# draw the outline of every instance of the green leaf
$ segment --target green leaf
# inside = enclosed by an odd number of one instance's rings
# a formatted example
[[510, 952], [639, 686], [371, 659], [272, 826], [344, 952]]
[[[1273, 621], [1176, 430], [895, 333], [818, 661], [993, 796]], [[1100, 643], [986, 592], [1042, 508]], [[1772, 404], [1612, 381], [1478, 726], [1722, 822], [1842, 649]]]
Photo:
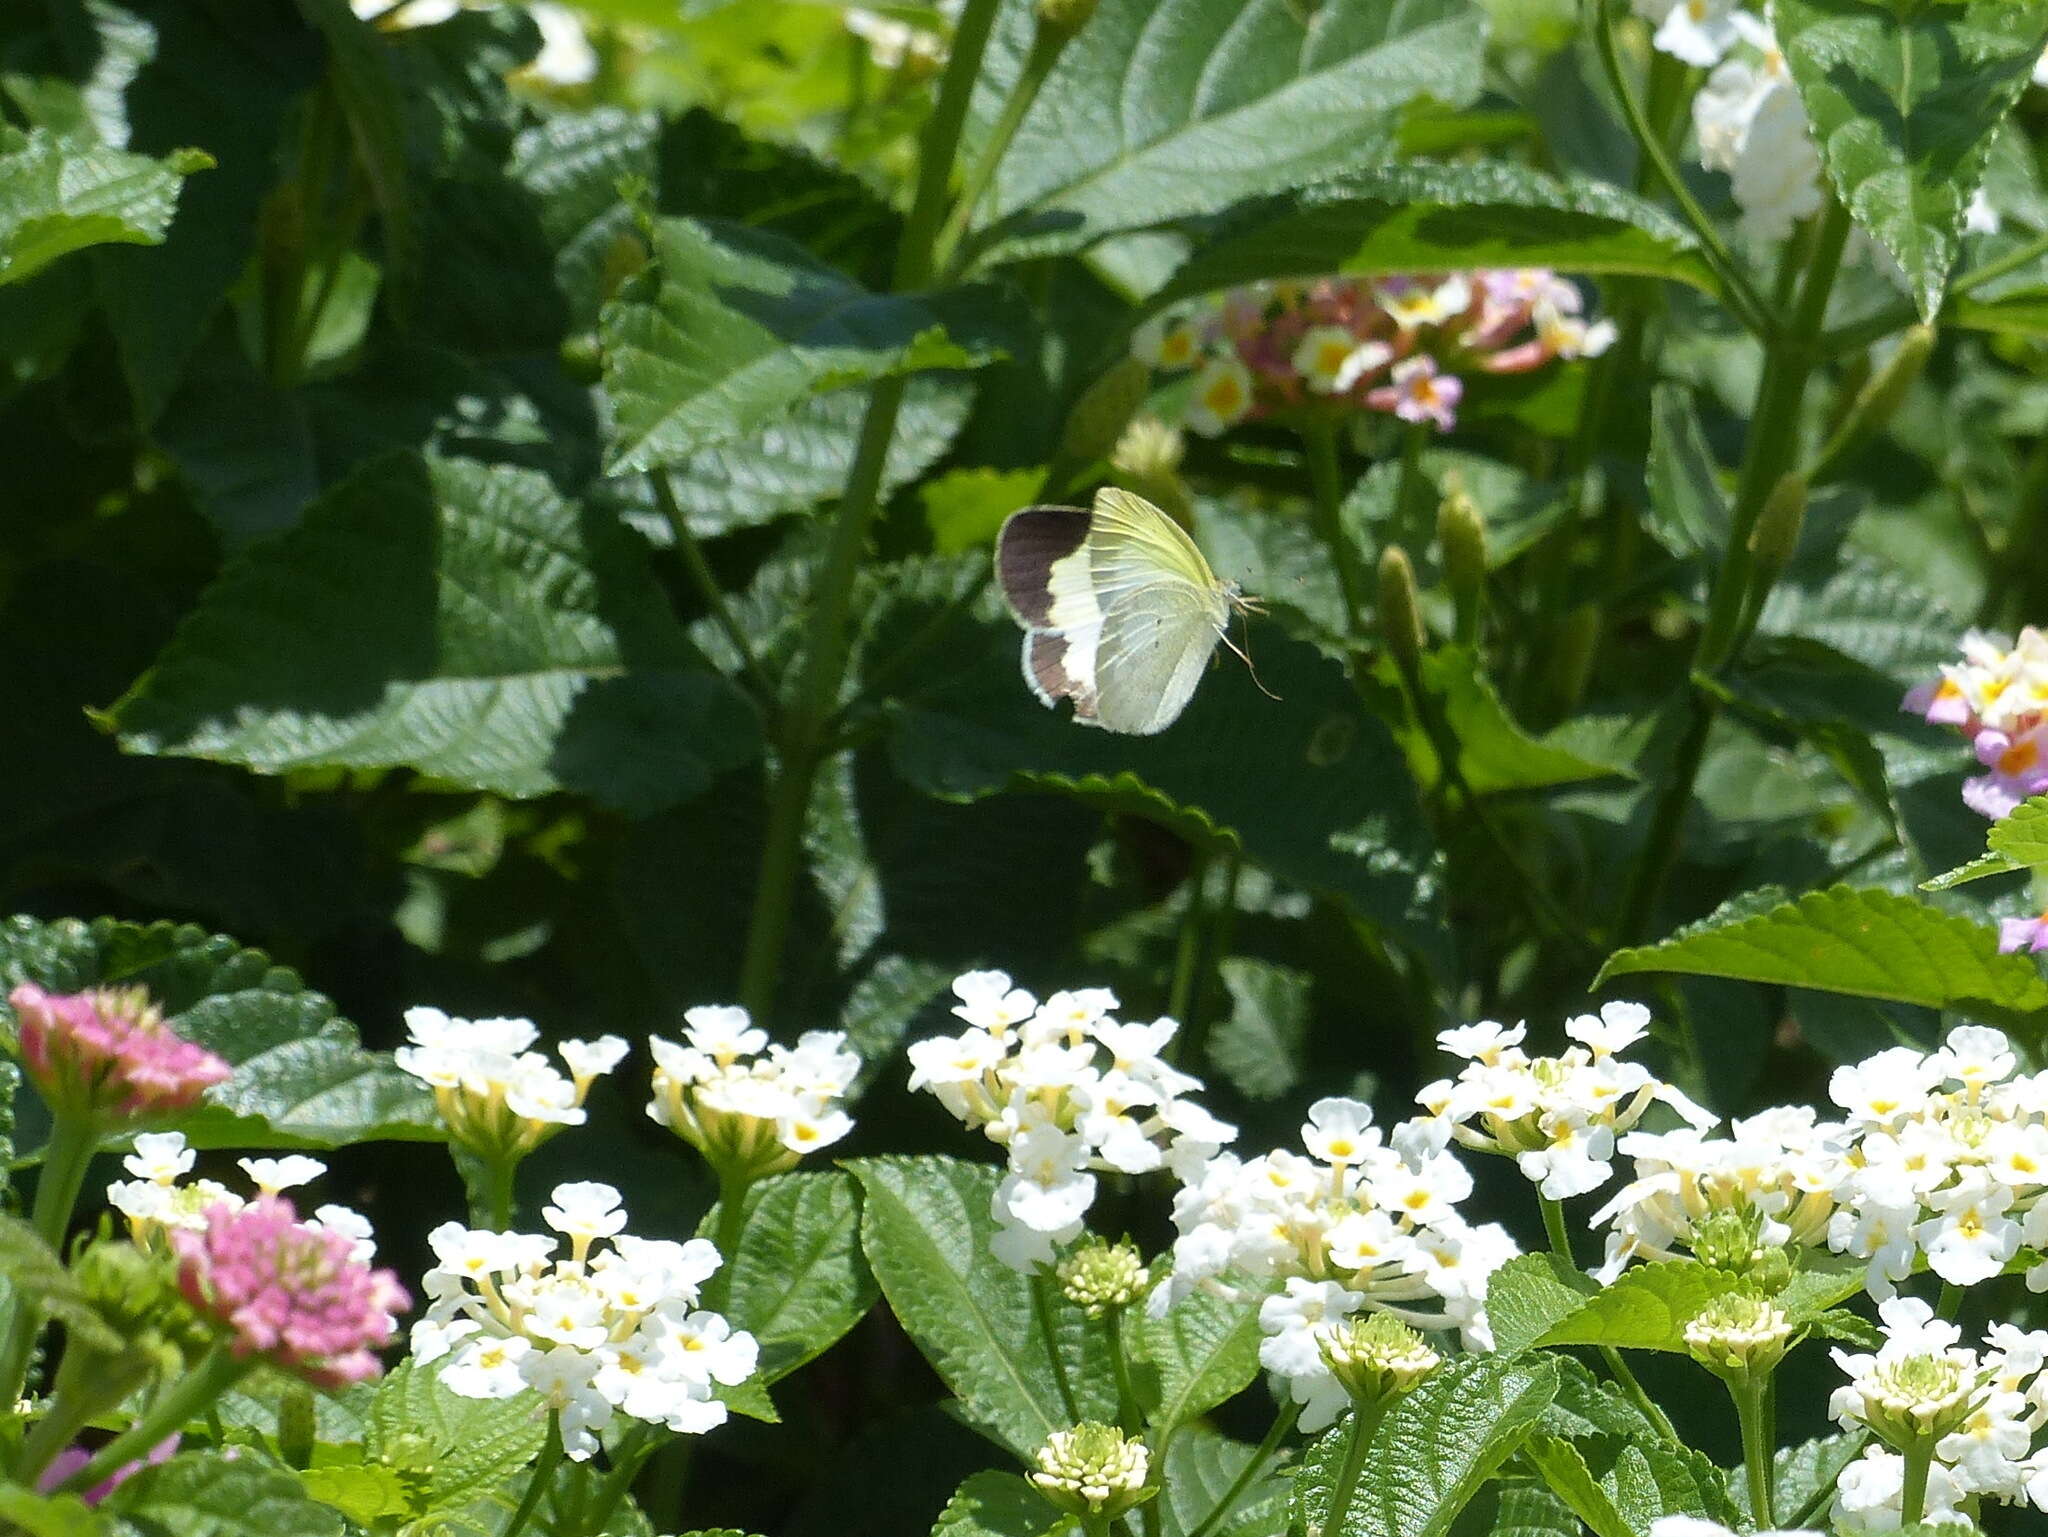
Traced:
[[62, 1323], [70, 1334], [98, 1351], [117, 1352], [123, 1348], [123, 1337], [108, 1326], [63, 1262], [28, 1221], [0, 1213], [0, 1275], [13, 1299], [32, 1298], [42, 1313]]
[[1733, 1281], [1692, 1260], [1658, 1262], [1630, 1268], [1544, 1332], [1534, 1343], [1540, 1346], [1588, 1345], [1685, 1353], [1683, 1330], [1710, 1301], [1731, 1288]]
[[1600, 1482], [1616, 1509], [1635, 1532], [1647, 1531], [1664, 1516], [1689, 1515], [1735, 1528], [1742, 1518], [1729, 1496], [1726, 1479], [1719, 1468], [1700, 1452], [1655, 1440], [1623, 1445]]
[[1865, 1443], [1862, 1436], [1834, 1434], [1777, 1450], [1774, 1459], [1773, 1517], [1779, 1525], [1790, 1525], [1819, 1495], [1836, 1487], [1843, 1471], [1856, 1459]]
[[333, 1002], [263, 953], [190, 925], [122, 923], [111, 919], [38, 921], [17, 916], [0, 923], [0, 996], [24, 979], [63, 993], [100, 985], [144, 985], [177, 1032], [223, 1057], [234, 1069], [233, 1077], [209, 1090], [203, 1104], [171, 1123], [199, 1147], [329, 1147], [370, 1139], [439, 1140], [445, 1135], [426, 1089], [381, 1054], [363, 1051], [355, 1027], [337, 1014]]
[[387, 1465], [404, 1474], [412, 1487], [415, 1516], [451, 1508], [490, 1490], [537, 1457], [546, 1435], [547, 1412], [537, 1395], [523, 1392], [507, 1399], [487, 1400], [464, 1397], [443, 1386], [436, 1371], [408, 1359], [378, 1383], [367, 1416], [363, 1443], [366, 1462]]
[[1435, 698], [1445, 722], [1459, 747], [1459, 768], [1466, 785], [1476, 794], [1536, 790], [1625, 776], [1630, 772], [1622, 765], [1598, 762], [1529, 735], [1512, 717], [1484, 671], [1476, 653], [1469, 648], [1454, 645], [1437, 648], [1421, 657], [1420, 675], [1424, 686]]
[[1568, 1507], [1546, 1488], [1533, 1484], [1502, 1484], [1494, 1522], [1486, 1537], [1583, 1537], [1584, 1527]]
[[1730, 514], [1716, 466], [1689, 392], [1676, 384], [1662, 383], [1652, 396], [1651, 434], [1647, 472], [1651, 526], [1665, 546], [1681, 557], [1720, 551], [1726, 542]]
[[1286, 704], [1265, 697], [1246, 670], [1225, 658], [1204, 681], [1182, 720], [1157, 737], [1131, 737], [1084, 729], [1034, 702], [1017, 671], [1017, 629], [1005, 620], [957, 629], [948, 641], [946, 667], [931, 669], [897, 711], [888, 750], [898, 773], [919, 789], [945, 798], [974, 799], [1013, 787], [1049, 790], [1172, 827], [1182, 836], [1219, 851], [1239, 850], [1287, 883], [1338, 894], [1373, 921], [1402, 927], [1432, 946], [1441, 940], [1434, 850], [1407, 770], [1386, 728], [1362, 707], [1341, 668], [1307, 644], [1269, 633], [1254, 639], [1260, 680]]
[[613, 287], [645, 254], [634, 210], [620, 193], [621, 182], [650, 181], [655, 173], [655, 145], [660, 122], [652, 115], [606, 107], [586, 113], [552, 113], [514, 138], [506, 171], [510, 179], [530, 195], [553, 260], [555, 283], [568, 303], [571, 325], [593, 327]]
[[1148, 1416], [1148, 1432], [1156, 1446], [1161, 1437], [1234, 1397], [1257, 1376], [1260, 1335], [1257, 1303], [1233, 1303], [1205, 1292], [1195, 1292], [1177, 1301], [1162, 1318], [1147, 1318], [1125, 1325], [1133, 1358], [1156, 1369], [1160, 1395], [1157, 1408]]
[[[1248, 1466], [1256, 1452], [1252, 1446], [1227, 1437], [1204, 1423], [1193, 1423], [1175, 1432], [1167, 1444], [1159, 1505], [1166, 1537], [1186, 1537], [1198, 1530]], [[1213, 1530], [1217, 1537], [1273, 1537], [1285, 1529], [1291, 1479], [1284, 1450], [1248, 1485]]]
[[1996, 853], [1986, 853], [1964, 864], [1919, 884], [1918, 889], [1932, 893], [1946, 891], [1989, 876], [2015, 873], [2025, 868]]
[[1252, 957], [1230, 956], [1218, 962], [1218, 971], [1232, 1002], [1230, 1016], [1214, 1024], [1205, 1043], [1207, 1060], [1237, 1091], [1254, 1100], [1276, 1100], [1296, 1089], [1304, 1077], [1313, 979], [1309, 973]]
[[1616, 1508], [1611, 1497], [1594, 1474], [1580, 1450], [1570, 1441], [1540, 1433], [1531, 1435], [1522, 1448], [1522, 1456], [1540, 1472], [1548, 1488], [1598, 1537], [1636, 1537], [1635, 1530]]
[[[729, 1286], [721, 1310], [736, 1326], [752, 1333], [762, 1347], [757, 1381], [764, 1387], [780, 1380], [828, 1348], [854, 1326], [873, 1304], [878, 1292], [860, 1252], [859, 1188], [851, 1177], [837, 1169], [788, 1173], [755, 1183], [748, 1191], [746, 1222], [737, 1254], [728, 1257]], [[714, 1207], [699, 1226], [698, 1237], [715, 1235], [719, 1210]]]
[[1079, 1417], [1066, 1408], [1051, 1368], [1046, 1342], [1035, 1325], [1029, 1281], [993, 1257], [989, 1244], [997, 1228], [989, 1208], [1000, 1174], [993, 1168], [939, 1156], [864, 1158], [847, 1165], [863, 1187], [862, 1241], [871, 1267], [896, 1317], [955, 1394], [969, 1421], [1025, 1459], [1052, 1433], [1086, 1417], [1114, 1420], [1116, 1398], [1102, 1354], [1084, 1332], [1082, 1314], [1061, 1301], [1055, 1311], [1066, 1372], [1078, 1398]]
[[1342, 1531], [1329, 1530], [1329, 1503], [1351, 1425], [1347, 1419], [1318, 1441], [1305, 1456], [1295, 1489], [1293, 1515], [1312, 1531], [1328, 1531], [1329, 1537], [1440, 1537], [1483, 1484], [1526, 1439], [1559, 1387], [1555, 1364], [1542, 1357], [1465, 1356], [1455, 1358], [1393, 1408], [1379, 1427]]
[[12, 1483], [0, 1483], [0, 1529], [26, 1537], [101, 1537], [109, 1531], [108, 1521], [77, 1495], [44, 1496]]
[[[841, 496], [867, 402], [866, 390], [843, 390], [800, 400], [784, 415], [753, 435], [693, 454], [663, 473], [692, 534], [708, 539], [832, 502]], [[936, 374], [912, 379], [885, 465], [881, 492], [886, 495], [921, 476], [944, 453], [967, 416], [972, 396], [956, 374]], [[674, 537], [644, 481], [631, 488], [636, 523], [660, 543]]]
[[1373, 275], [1510, 267], [1549, 267], [1568, 271], [1669, 277], [1713, 292], [1715, 281], [1698, 256], [1692, 234], [1654, 205], [1604, 183], [1576, 178], [1562, 181], [1527, 167], [1494, 161], [1457, 164], [1397, 164], [1356, 172], [1275, 196], [1260, 196], [1229, 211], [1153, 302], [1157, 305], [1261, 280], [1305, 278], [1334, 273]]
[[987, 1471], [974, 1474], [963, 1482], [945, 1506], [932, 1530], [934, 1537], [1041, 1537], [1064, 1519], [1060, 1512], [1023, 1478], [1011, 1473]]
[[310, 1496], [339, 1510], [354, 1526], [372, 1528], [388, 1518], [411, 1519], [421, 1513], [409, 1481], [395, 1469], [382, 1464], [340, 1464], [312, 1467], [299, 1475]]
[[1790, 1321], [1796, 1326], [1827, 1313], [1864, 1290], [1867, 1273], [1866, 1262], [1851, 1255], [1806, 1250], [1801, 1256], [1799, 1269], [1774, 1300], [1787, 1314]]
[[2028, 0], [1978, 0], [1902, 7], [1887, 0], [1784, 0], [1772, 10], [1776, 35], [1804, 103], [1828, 178], [1849, 213], [1894, 256], [1904, 270], [1923, 321], [1938, 314], [1959, 247], [1965, 210], [1982, 178], [1991, 143], [2048, 45], [2048, 11]]
[[929, 481], [918, 489], [936, 552], [950, 554], [992, 544], [1002, 524], [1012, 513], [1038, 500], [1045, 481], [1046, 470], [1036, 467], [1005, 470], [977, 467], [954, 470]]
[[1714, 915], [1654, 945], [1623, 950], [1608, 959], [1595, 986], [1617, 976], [1657, 972], [1715, 976], [1852, 994], [1952, 1011], [2000, 1024], [2036, 1028], [2048, 1010], [2048, 987], [2027, 957], [1999, 954], [1994, 930], [1885, 891], [1836, 886], [1753, 915], [1724, 920]]
[[1513, 1355], [1541, 1341], [1549, 1330], [1578, 1311], [1598, 1289], [1597, 1283], [1560, 1257], [1548, 1252], [1531, 1252], [1508, 1261], [1488, 1279], [1487, 1314], [1499, 1354]]
[[608, 472], [647, 471], [679, 463], [718, 444], [757, 433], [808, 394], [921, 370], [978, 366], [1005, 355], [995, 291], [979, 287], [932, 295], [874, 295], [780, 236], [691, 220], [665, 218], [655, 225], [655, 262], [606, 307], [601, 324], [606, 386], [615, 415], [607, 455]]
[[174, 214], [184, 177], [212, 166], [212, 159], [199, 151], [182, 150], [162, 159], [104, 147], [64, 142], [42, 128], [26, 133], [0, 127], [0, 285], [23, 281], [60, 257], [90, 246], [108, 244], [156, 245], [162, 243]]
[[1449, 105], [1466, 105], [1481, 89], [1483, 19], [1461, 0], [1330, 0], [1311, 8], [1267, 0], [1104, 0], [1089, 22], [1085, 44], [1066, 50], [999, 165], [984, 245], [1006, 258], [1078, 250], [1108, 235], [1218, 211], [1240, 198], [1392, 157], [1401, 108], [1423, 94]]
[[235, 1459], [213, 1452], [181, 1454], [162, 1464], [146, 1468], [116, 1488], [102, 1508], [147, 1531], [175, 1532], [178, 1537], [343, 1537], [341, 1513], [311, 1498], [295, 1475], [246, 1456]]
[[2048, 795], [2031, 797], [1993, 824], [1988, 834], [1988, 843], [1991, 851], [2005, 857], [2016, 867], [2035, 868], [2048, 866]]
[[378, 460], [312, 505], [298, 529], [243, 553], [209, 590], [153, 667], [106, 713], [129, 751], [211, 758], [271, 773], [306, 767], [379, 768], [403, 765], [453, 783], [519, 798], [572, 789], [639, 815], [685, 800], [759, 751], [758, 723], [741, 695], [696, 659], [629, 534], [566, 501], [533, 472], [405, 455]]

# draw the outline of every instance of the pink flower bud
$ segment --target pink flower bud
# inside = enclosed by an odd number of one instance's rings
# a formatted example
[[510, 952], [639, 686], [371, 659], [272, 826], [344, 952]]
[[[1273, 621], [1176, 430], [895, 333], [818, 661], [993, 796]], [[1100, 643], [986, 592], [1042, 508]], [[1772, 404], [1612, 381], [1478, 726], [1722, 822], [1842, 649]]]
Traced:
[[204, 1231], [178, 1231], [171, 1236], [179, 1261], [179, 1286], [189, 1302], [232, 1334], [231, 1349], [236, 1356], [259, 1355], [321, 1387], [335, 1389], [377, 1375], [381, 1368], [373, 1352], [391, 1342], [395, 1332], [394, 1312], [410, 1307], [410, 1299], [390, 1270], [374, 1269], [352, 1257], [353, 1241], [341, 1231], [300, 1223], [289, 1200], [267, 1196], [239, 1209], [222, 1202], [206, 1210]]
[[233, 1069], [221, 1057], [173, 1033], [142, 988], [99, 988], [76, 994], [53, 994], [32, 983], [21, 983], [8, 996], [19, 1022], [20, 1052], [31, 1080], [53, 1111], [116, 1123], [158, 1118], [187, 1109], [212, 1085], [230, 1078]]

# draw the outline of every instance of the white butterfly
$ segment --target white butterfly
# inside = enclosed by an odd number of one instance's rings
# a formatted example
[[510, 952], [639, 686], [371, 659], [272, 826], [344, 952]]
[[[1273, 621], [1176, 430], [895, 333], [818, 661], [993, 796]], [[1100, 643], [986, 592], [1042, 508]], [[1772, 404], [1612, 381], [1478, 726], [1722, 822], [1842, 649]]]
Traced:
[[1120, 489], [1105, 488], [1096, 493], [1093, 510], [1032, 506], [1010, 516], [999, 534], [996, 556], [997, 577], [1011, 611], [1024, 627], [1023, 670], [1027, 682], [1045, 705], [1072, 698], [1076, 720], [1117, 732], [1152, 735], [1168, 727], [1184, 710], [1219, 639], [1226, 643], [1231, 610], [1254, 608], [1235, 583], [1218, 580], [1190, 536], [1153, 504]]

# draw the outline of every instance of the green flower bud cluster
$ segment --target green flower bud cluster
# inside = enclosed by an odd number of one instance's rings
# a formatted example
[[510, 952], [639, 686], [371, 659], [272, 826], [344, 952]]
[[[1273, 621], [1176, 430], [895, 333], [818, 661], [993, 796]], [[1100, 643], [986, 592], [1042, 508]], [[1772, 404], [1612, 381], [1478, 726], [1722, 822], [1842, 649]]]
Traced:
[[1057, 1266], [1057, 1279], [1066, 1298], [1085, 1310], [1090, 1317], [1097, 1317], [1110, 1310], [1126, 1307], [1143, 1296], [1150, 1283], [1150, 1274], [1136, 1245], [1125, 1239], [1112, 1244], [1092, 1235]]
[[1403, 1396], [1439, 1369], [1443, 1359], [1416, 1330], [1385, 1312], [1351, 1316], [1318, 1329], [1316, 1337], [1324, 1362], [1359, 1407], [1377, 1406]]
[[1771, 1372], [1783, 1358], [1794, 1339], [1795, 1329], [1786, 1313], [1764, 1297], [1739, 1290], [1716, 1298], [1698, 1313], [1684, 1330], [1685, 1341], [1694, 1358], [1718, 1375], [1736, 1377]]
[[1128, 1436], [1117, 1427], [1086, 1420], [1071, 1429], [1052, 1433], [1036, 1454], [1029, 1479], [1053, 1504], [1070, 1513], [1113, 1520], [1157, 1493], [1148, 1483], [1150, 1453], [1142, 1439]]

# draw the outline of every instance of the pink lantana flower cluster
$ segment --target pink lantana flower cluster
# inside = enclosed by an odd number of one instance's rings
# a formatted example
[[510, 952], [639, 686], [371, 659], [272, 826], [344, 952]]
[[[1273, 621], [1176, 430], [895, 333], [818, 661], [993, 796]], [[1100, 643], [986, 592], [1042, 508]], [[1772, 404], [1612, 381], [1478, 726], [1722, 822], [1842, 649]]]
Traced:
[[266, 1195], [243, 1206], [222, 1202], [206, 1210], [204, 1228], [171, 1233], [182, 1293], [193, 1306], [227, 1332], [231, 1353], [238, 1357], [258, 1356], [323, 1388], [337, 1389], [376, 1375], [381, 1368], [374, 1352], [392, 1341], [396, 1328], [394, 1312], [410, 1306], [410, 1299], [391, 1271], [373, 1268], [355, 1254], [355, 1240], [341, 1231], [300, 1221], [289, 1200]]
[[219, 1056], [175, 1034], [142, 988], [98, 988], [75, 994], [54, 994], [31, 982], [14, 987], [8, 998], [18, 1021], [19, 1052], [29, 1077], [54, 1114], [93, 1118], [111, 1126], [173, 1115], [195, 1105], [206, 1089], [231, 1077], [232, 1067]]
[[1580, 290], [1547, 269], [1504, 269], [1465, 273], [1258, 283], [1158, 316], [1137, 331], [1132, 349], [1141, 362], [1165, 371], [1194, 371], [1194, 393], [1184, 421], [1195, 432], [1212, 437], [1235, 425], [1321, 402], [1390, 414], [1403, 421], [1452, 430], [1469, 375], [1528, 372], [1554, 360], [1597, 356], [1611, 344], [1615, 330], [1609, 321], [1587, 322]]
[[2048, 637], [2029, 625], [2009, 650], [1993, 637], [1972, 631], [1963, 638], [1961, 661], [1941, 665], [1941, 677], [1913, 688], [1901, 706], [1934, 724], [1955, 727], [1968, 739], [1979, 762], [1991, 772], [1965, 783], [1962, 797], [1971, 808], [1992, 819], [2002, 818], [2030, 796], [2048, 791]]

